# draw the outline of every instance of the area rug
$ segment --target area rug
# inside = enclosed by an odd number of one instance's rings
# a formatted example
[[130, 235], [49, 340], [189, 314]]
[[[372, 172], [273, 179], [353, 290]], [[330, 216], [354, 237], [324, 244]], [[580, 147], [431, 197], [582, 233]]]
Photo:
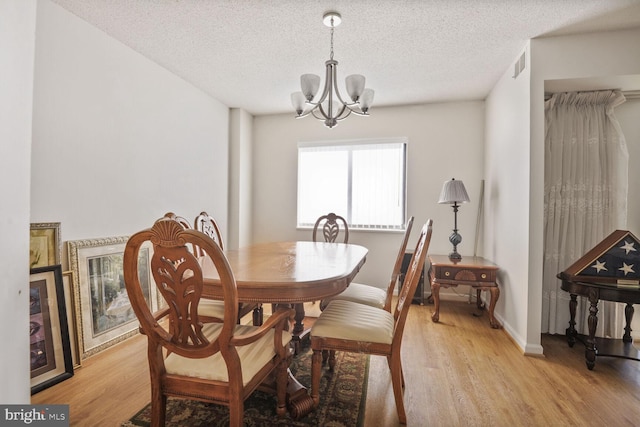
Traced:
[[[320, 426], [343, 427], [363, 426], [369, 363], [369, 355], [353, 353], [336, 352], [336, 368], [333, 373], [323, 366], [320, 390], [321, 401], [319, 407], [304, 417], [294, 421], [288, 414], [282, 419], [275, 414], [276, 400], [274, 395], [257, 390], [245, 402], [244, 425], [253, 427], [290, 426]], [[169, 398], [167, 405], [166, 427], [212, 427], [229, 425], [229, 417], [228, 408], [224, 406], [188, 400]], [[303, 384], [311, 386], [311, 356], [312, 352], [307, 342], [291, 363], [291, 369], [296, 378]], [[129, 420], [121, 427], [150, 426], [150, 405], [148, 405]]]

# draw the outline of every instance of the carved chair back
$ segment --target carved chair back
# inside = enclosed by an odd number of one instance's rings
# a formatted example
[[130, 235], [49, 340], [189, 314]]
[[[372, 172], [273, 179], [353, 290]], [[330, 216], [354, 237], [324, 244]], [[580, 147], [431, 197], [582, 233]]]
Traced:
[[345, 219], [341, 216], [337, 215], [334, 213], [329, 213], [318, 218], [314, 226], [312, 235], [313, 241], [318, 241], [318, 232], [320, 231], [325, 242], [336, 242], [342, 229], [343, 237], [343, 243], [348, 243], [349, 233], [348, 225]]

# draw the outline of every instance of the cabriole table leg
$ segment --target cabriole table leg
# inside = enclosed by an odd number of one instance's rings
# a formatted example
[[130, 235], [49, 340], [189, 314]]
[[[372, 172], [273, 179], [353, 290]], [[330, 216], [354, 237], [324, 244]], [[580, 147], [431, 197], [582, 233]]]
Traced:
[[439, 320], [439, 309], [440, 303], [439, 294], [440, 284], [435, 282], [432, 282], [432, 292], [431, 296], [433, 299], [434, 307], [434, 311], [432, 314], [432, 321], [437, 323]]

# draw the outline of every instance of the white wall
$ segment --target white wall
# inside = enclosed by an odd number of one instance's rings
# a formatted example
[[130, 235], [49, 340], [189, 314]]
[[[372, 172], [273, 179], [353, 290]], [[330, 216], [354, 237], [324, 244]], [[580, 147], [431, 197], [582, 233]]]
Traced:
[[[454, 177], [463, 181], [469, 193], [471, 201], [461, 207], [458, 216], [460, 233], [464, 239], [458, 250], [464, 255], [473, 255], [479, 192], [483, 169], [484, 105], [482, 101], [461, 102], [371, 109], [371, 117], [349, 117], [333, 129], [328, 129], [319, 121], [310, 117], [295, 120], [293, 114], [254, 117], [253, 235], [256, 242], [272, 240], [311, 240], [311, 230], [296, 230], [297, 156], [297, 143], [304, 141], [319, 141], [382, 137], [408, 136], [408, 214], [416, 217], [409, 247], [413, 248], [421, 227], [428, 218], [434, 218], [434, 230], [429, 253], [448, 253], [452, 250], [448, 238], [453, 226], [453, 211], [449, 205], [438, 205], [437, 201], [444, 181]], [[381, 232], [356, 232], [350, 233], [350, 243], [362, 244], [370, 250], [367, 261], [356, 280], [383, 288], [387, 285], [401, 239], [401, 233]]]
[[530, 132], [531, 144], [531, 156], [530, 160], [531, 176], [529, 203], [529, 265], [528, 288], [529, 292], [526, 339], [528, 344], [538, 342], [541, 328], [540, 318], [541, 304], [543, 237], [544, 145], [544, 80], [640, 74], [640, 29], [627, 30], [535, 39], [530, 42], [531, 85], [530, 92], [531, 118], [530, 129], [523, 127], [520, 132]]
[[31, 212], [31, 222], [61, 222], [62, 240], [128, 235], [148, 226], [168, 210], [191, 219], [204, 209], [217, 218], [224, 230], [227, 226], [228, 200], [228, 161], [229, 113], [228, 108], [171, 73], [48, 0], [38, 2], [34, 95]]
[[0, 81], [0, 181], [2, 185], [2, 201], [0, 209], [0, 264], [4, 280], [0, 288], [0, 361], [0, 404], [26, 404], [30, 403], [29, 358], [29, 339], [27, 334], [29, 317], [29, 273], [27, 267], [29, 263], [29, 168], [31, 148], [32, 99], [33, 91], [33, 63], [35, 46], [36, 0], [5, 0], [0, 2]]
[[[529, 311], [536, 309], [530, 300], [528, 287], [529, 203], [530, 176], [540, 172], [530, 170], [530, 141], [528, 132], [530, 116], [529, 99], [530, 68], [528, 65], [517, 78], [513, 79], [513, 68], [506, 71], [486, 99], [486, 148], [485, 153], [486, 205], [484, 223], [486, 235], [484, 249], [486, 255], [500, 266], [499, 278], [501, 294], [496, 307], [497, 317], [503, 322], [504, 328], [526, 353], [541, 354], [542, 350], [539, 344], [540, 337], [529, 337], [527, 333]], [[526, 45], [526, 60], [529, 64], [529, 53]]]
[[[626, 139], [630, 162], [629, 173], [629, 186], [627, 210], [627, 229], [633, 233], [636, 237], [640, 236], [640, 196], [640, 168], [633, 166], [640, 162], [640, 99], [629, 99], [615, 109], [614, 113], [619, 122]], [[633, 318], [631, 326], [634, 340], [640, 338], [640, 316], [636, 313]]]
[[[615, 109], [614, 113], [619, 122], [626, 139], [630, 162], [629, 173], [629, 184], [627, 214], [627, 229], [631, 231], [636, 237], [640, 236], [640, 196], [640, 168], [636, 166], [640, 163], [640, 98], [629, 99]], [[640, 335], [640, 328], [636, 332]], [[640, 316], [635, 316], [639, 321]]]
[[253, 117], [245, 111], [240, 109], [232, 109], [230, 119], [229, 204], [229, 225], [225, 248], [236, 248], [249, 245], [251, 241], [252, 176], [253, 162], [252, 151], [253, 129]]

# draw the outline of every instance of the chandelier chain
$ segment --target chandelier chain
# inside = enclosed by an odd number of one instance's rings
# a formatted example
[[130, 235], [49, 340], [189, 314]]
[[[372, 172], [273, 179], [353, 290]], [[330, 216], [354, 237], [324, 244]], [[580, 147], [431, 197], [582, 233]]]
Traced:
[[331, 34], [330, 53], [330, 59], [333, 60], [334, 56], [334, 29], [333, 16], [331, 19], [331, 30], [330, 34]]

